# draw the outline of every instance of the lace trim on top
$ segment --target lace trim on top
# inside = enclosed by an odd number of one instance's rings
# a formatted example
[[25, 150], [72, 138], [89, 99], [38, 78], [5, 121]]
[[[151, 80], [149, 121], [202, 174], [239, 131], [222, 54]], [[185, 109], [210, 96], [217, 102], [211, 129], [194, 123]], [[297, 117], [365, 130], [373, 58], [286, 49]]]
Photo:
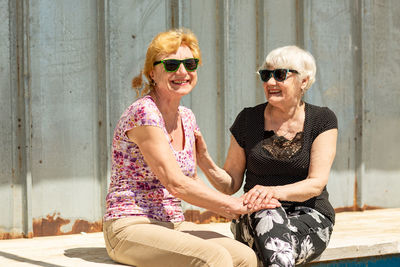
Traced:
[[263, 149], [270, 153], [274, 158], [279, 159], [289, 159], [293, 157], [296, 153], [300, 151], [303, 141], [303, 132], [298, 132], [292, 140], [289, 140], [282, 136], [277, 136], [274, 131], [264, 131], [264, 140], [262, 141], [262, 145]]

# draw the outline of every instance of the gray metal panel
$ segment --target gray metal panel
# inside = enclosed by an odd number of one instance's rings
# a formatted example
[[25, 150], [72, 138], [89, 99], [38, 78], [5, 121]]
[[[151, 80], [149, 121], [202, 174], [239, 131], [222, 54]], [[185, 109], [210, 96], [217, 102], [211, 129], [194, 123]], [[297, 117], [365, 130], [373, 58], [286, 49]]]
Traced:
[[362, 42], [363, 46], [362, 55], [363, 62], [362, 67], [363, 81], [363, 135], [362, 152], [364, 171], [362, 179], [362, 205], [373, 206], [396, 207], [400, 205], [399, 191], [400, 187], [399, 157], [400, 145], [399, 141], [400, 131], [400, 91], [399, 87], [400, 81], [399, 75], [400, 71], [400, 2], [395, 0], [381, 1], [367, 1], [363, 2]]
[[[317, 81], [306, 96], [306, 100], [314, 104], [327, 106], [334, 110], [339, 120], [339, 136], [337, 153], [328, 187], [331, 201], [336, 208], [358, 209], [373, 206], [390, 207], [399, 206], [400, 201], [397, 195], [399, 188], [398, 146], [397, 139], [400, 129], [398, 104], [400, 96], [398, 88], [400, 26], [400, 5], [396, 0], [381, 1], [361, 0], [357, 1], [299, 0], [272, 1], [208, 0], [201, 1], [171, 0], [118, 0], [54, 1], [50, 0], [18, 1], [0, 0], [0, 90], [0, 201], [4, 203], [0, 220], [0, 233], [29, 234], [32, 230], [32, 219], [36, 233], [45, 233], [44, 224], [55, 226], [57, 230], [49, 234], [59, 234], [98, 227], [102, 216], [109, 168], [108, 156], [114, 128], [123, 110], [135, 100], [135, 93], [131, 88], [131, 81], [143, 66], [147, 46], [156, 33], [175, 27], [188, 27], [198, 36], [204, 64], [198, 70], [199, 80], [197, 87], [181, 102], [193, 110], [214, 159], [222, 166], [229, 143], [229, 128], [238, 113], [246, 106], [253, 106], [264, 101], [262, 86], [255, 72], [270, 50], [283, 45], [296, 44], [310, 50], [317, 60]], [[86, 228], [79, 228], [82, 220], [86, 221]], [[199, 209], [188, 204], [186, 209]]]
[[262, 90], [256, 72], [259, 62], [258, 56], [257, 45], [257, 36], [256, 31], [258, 22], [255, 15], [257, 7], [255, 2], [237, 1], [227, 0], [224, 4], [224, 35], [220, 37], [223, 38], [224, 49], [223, 56], [224, 54], [223, 62], [219, 62], [223, 65], [224, 93], [223, 91], [224, 101], [224, 122], [226, 134], [225, 135], [225, 152], [229, 146], [230, 134], [228, 130], [234, 121], [238, 113], [246, 106], [253, 106], [257, 102], [257, 96], [260, 96], [259, 90]]
[[111, 138], [116, 123], [125, 109], [136, 99], [136, 92], [132, 89], [131, 84], [132, 78], [139, 74], [143, 66], [148, 45], [156, 34], [167, 29], [167, 19], [168, 1], [148, 0], [133, 1], [129, 0], [109, 1], [109, 41], [110, 51], [110, 86], [109, 90], [110, 104], [110, 122]]
[[97, 92], [97, 24], [96, 1], [43, 1], [32, 1], [29, 7], [30, 29], [29, 27], [30, 40], [31, 98], [30, 107], [32, 130], [30, 163], [33, 182], [32, 189], [32, 214], [34, 221], [34, 232], [44, 234], [56, 234], [45, 228], [47, 223], [65, 220], [58, 225], [57, 234], [71, 231], [78, 218], [92, 223], [101, 219], [100, 195], [101, 190], [97, 176], [97, 125], [98, 125], [96, 96]]
[[[197, 122], [203, 135], [207, 142], [212, 157], [221, 162], [221, 146], [220, 142], [221, 138], [220, 134], [223, 127], [220, 114], [223, 113], [223, 105], [221, 105], [221, 94], [222, 90], [221, 77], [221, 73], [219, 69], [220, 52], [223, 48], [218, 41], [220, 32], [219, 23], [220, 23], [218, 15], [219, 9], [217, 1], [191, 1], [186, 3], [185, 9], [182, 13], [182, 26], [189, 28], [195, 33], [199, 40], [203, 63], [198, 70], [198, 83], [189, 96], [182, 101], [184, 105], [190, 107], [195, 114]], [[200, 10], [209, 10], [213, 12], [197, 12]]]
[[27, 209], [27, 201], [28, 195], [26, 191], [25, 168], [25, 137], [24, 92], [24, 42], [20, 40], [23, 33], [23, 26], [21, 22], [23, 15], [23, 11], [21, 2], [8, 1], [2, 1], [0, 12], [3, 22], [0, 27], [0, 31], [2, 36], [1, 49], [0, 82], [1, 84], [0, 89], [2, 105], [3, 110], [0, 114], [1, 118], [1, 129], [2, 133], [0, 137], [2, 150], [0, 179], [2, 196], [6, 198], [1, 200], [5, 208], [0, 225], [0, 238], [14, 238], [24, 236], [29, 236], [29, 229], [26, 218], [30, 215]]
[[317, 67], [316, 81], [306, 95], [306, 100], [310, 103], [322, 106], [326, 106], [333, 110], [338, 118], [339, 130], [337, 153], [329, 181], [328, 188], [332, 204], [336, 207], [346, 207], [353, 206], [355, 185], [355, 141], [356, 128], [355, 120], [356, 116], [355, 103], [356, 94], [355, 89], [358, 80], [357, 69], [360, 63], [357, 59], [356, 54], [359, 48], [356, 37], [361, 33], [353, 31], [353, 15], [354, 3], [350, 1], [306, 1], [304, 18], [308, 18], [304, 23], [305, 49], [311, 52], [316, 59]]
[[295, 0], [280, 0], [278, 6], [276, 1], [261, 1], [263, 4], [263, 13], [260, 19], [260, 23], [263, 23], [264, 33], [264, 46], [260, 64], [264, 61], [268, 53], [272, 50], [279, 47], [289, 45], [294, 45], [298, 44], [297, 36], [300, 28], [301, 30], [303, 25], [298, 25], [298, 17], [302, 15], [301, 13], [302, 9], [297, 6]]
[[3, 203], [0, 219], [0, 233], [11, 232], [16, 228], [21, 232], [22, 227], [21, 222], [14, 221], [14, 213], [21, 213], [22, 209], [16, 209], [13, 203], [18, 203], [18, 198], [22, 197], [14, 194], [14, 189], [17, 185], [13, 184], [13, 179], [15, 168], [13, 160], [13, 156], [15, 152], [14, 140], [14, 126], [13, 95], [11, 89], [11, 53], [10, 42], [13, 40], [10, 38], [9, 11], [8, 0], [1, 0], [0, 3], [0, 31], [0, 114], [0, 152], [0, 203]]

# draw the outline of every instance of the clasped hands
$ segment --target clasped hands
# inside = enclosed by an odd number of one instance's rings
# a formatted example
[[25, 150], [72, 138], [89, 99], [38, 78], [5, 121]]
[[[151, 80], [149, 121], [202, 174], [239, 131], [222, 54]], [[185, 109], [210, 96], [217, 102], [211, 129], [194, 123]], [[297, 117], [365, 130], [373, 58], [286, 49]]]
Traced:
[[231, 219], [237, 219], [241, 214], [245, 214], [255, 212], [264, 209], [273, 209], [281, 206], [281, 203], [277, 200], [275, 188], [266, 186], [257, 185], [250, 190], [239, 198], [237, 200], [241, 202], [240, 205], [242, 207], [239, 212], [233, 214], [231, 213], [229, 217]]
[[276, 197], [276, 193], [274, 188], [266, 186], [257, 185], [253, 187], [253, 188], [239, 198], [243, 199], [243, 204], [247, 206], [249, 212], [254, 212], [263, 209], [272, 209], [282, 206]]

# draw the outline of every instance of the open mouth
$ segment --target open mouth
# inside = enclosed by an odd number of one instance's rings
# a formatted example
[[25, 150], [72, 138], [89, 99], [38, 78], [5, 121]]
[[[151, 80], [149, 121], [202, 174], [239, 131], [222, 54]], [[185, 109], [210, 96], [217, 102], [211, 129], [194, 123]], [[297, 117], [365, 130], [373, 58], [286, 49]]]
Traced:
[[179, 85], [183, 85], [189, 83], [189, 80], [172, 80], [174, 81], [170, 81], [174, 84]]
[[278, 89], [269, 89], [268, 92], [269, 95], [277, 95], [282, 93], [282, 91]]

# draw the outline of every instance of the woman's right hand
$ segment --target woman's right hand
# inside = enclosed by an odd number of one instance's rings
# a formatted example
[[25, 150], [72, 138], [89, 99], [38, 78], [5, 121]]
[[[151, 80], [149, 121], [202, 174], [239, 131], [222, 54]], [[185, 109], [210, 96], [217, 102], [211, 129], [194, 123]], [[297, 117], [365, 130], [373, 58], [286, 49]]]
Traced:
[[258, 185], [256, 185], [256, 186], [242, 196], [244, 204], [250, 209], [255, 209], [256, 210], [273, 208], [280, 207], [281, 205], [277, 197], [276, 191], [274, 187], [270, 187]]
[[225, 214], [226, 217], [230, 219], [235, 219], [239, 217], [239, 215], [251, 213], [264, 209], [274, 209], [281, 206], [281, 204], [277, 199], [273, 198], [269, 199], [267, 203], [265, 199], [264, 199], [257, 205], [253, 205], [252, 204], [251, 209], [249, 204], [245, 204], [245, 195], [242, 195], [242, 196], [238, 198], [234, 198], [235, 205], [235, 209], [231, 212], [228, 213], [230, 214]]

